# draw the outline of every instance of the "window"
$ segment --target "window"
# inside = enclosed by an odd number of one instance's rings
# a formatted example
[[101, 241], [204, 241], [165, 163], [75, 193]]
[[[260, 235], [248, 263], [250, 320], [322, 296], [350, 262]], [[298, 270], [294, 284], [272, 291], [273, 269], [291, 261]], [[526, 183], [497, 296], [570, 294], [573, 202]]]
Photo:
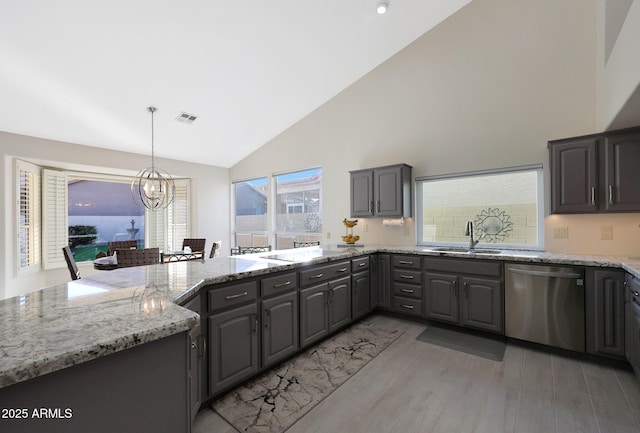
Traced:
[[489, 244], [510, 247], [543, 248], [542, 165], [531, 166], [444, 176], [417, 178], [416, 182], [417, 188], [417, 220], [418, 244], [443, 243], [468, 243], [469, 238], [463, 234], [467, 220], [474, 221], [474, 238], [480, 240], [480, 245]]
[[17, 193], [16, 191], [18, 213], [17, 217], [18, 237], [18, 273], [24, 273], [39, 268], [41, 260], [41, 226], [40, 222], [41, 184], [40, 170], [37, 166], [18, 160], [16, 164], [17, 182]]
[[136, 240], [140, 248], [144, 248], [145, 220], [144, 211], [135, 204], [131, 198], [130, 185], [130, 179], [125, 178], [99, 179], [69, 174], [67, 182], [68, 186], [68, 242], [76, 262], [93, 260], [99, 252], [107, 253], [109, 241]]
[[300, 241], [321, 240], [322, 222], [322, 204], [321, 200], [322, 182], [322, 168], [311, 169], [275, 175], [275, 193], [276, 201], [275, 224], [276, 248], [280, 249], [293, 248], [293, 241]]
[[234, 210], [235, 216], [234, 224], [235, 228], [235, 242], [236, 246], [263, 246], [268, 244], [267, 227], [267, 219], [268, 201], [267, 197], [268, 179], [265, 177], [244, 181], [233, 183]]
[[176, 193], [174, 200], [167, 209], [154, 212], [145, 211], [137, 207], [131, 197], [130, 186], [131, 178], [104, 174], [93, 174], [47, 169], [17, 160], [18, 244], [19, 272], [24, 273], [29, 269], [38, 270], [41, 264], [47, 269], [66, 266], [62, 252], [62, 246], [69, 245], [77, 262], [94, 260], [99, 251], [106, 252], [108, 242], [115, 240], [136, 239], [140, 247], [157, 247], [164, 249], [177, 250], [181, 248], [183, 239], [190, 236], [190, 179], [175, 179]]

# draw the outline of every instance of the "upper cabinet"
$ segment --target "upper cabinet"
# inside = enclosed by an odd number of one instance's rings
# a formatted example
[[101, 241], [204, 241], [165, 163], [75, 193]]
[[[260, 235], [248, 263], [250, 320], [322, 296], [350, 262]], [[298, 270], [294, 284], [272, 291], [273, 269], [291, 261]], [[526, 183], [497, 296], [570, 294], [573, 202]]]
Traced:
[[640, 211], [640, 190], [637, 186], [639, 177], [638, 172], [640, 165], [640, 128], [627, 129], [600, 134], [553, 141], [549, 142], [551, 170], [551, 213], [584, 213]]
[[411, 217], [411, 166], [404, 164], [354, 171], [350, 172], [351, 217]]

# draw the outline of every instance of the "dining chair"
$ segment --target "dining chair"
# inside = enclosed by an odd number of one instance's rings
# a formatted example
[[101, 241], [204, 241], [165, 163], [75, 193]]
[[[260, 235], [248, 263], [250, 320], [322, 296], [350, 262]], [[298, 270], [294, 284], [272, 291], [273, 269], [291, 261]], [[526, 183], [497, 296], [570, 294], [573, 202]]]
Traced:
[[77, 280], [81, 278], [78, 268], [72, 253], [68, 245], [62, 248], [66, 263], [71, 276], [72, 280]]
[[186, 246], [190, 247], [192, 252], [204, 252], [205, 248], [206, 240], [206, 238], [185, 238], [182, 245], [182, 249], [183, 251]]
[[116, 250], [125, 249], [133, 249], [137, 248], [137, 240], [126, 240], [124, 241], [113, 241], [109, 242], [108, 246], [107, 255], [111, 257]]
[[220, 239], [219, 241], [213, 242], [212, 247], [209, 258], [211, 258], [218, 257], [220, 254], [222, 243], [222, 242]]
[[[237, 255], [249, 254], [253, 253], [266, 252], [271, 251], [272, 248], [271, 245], [266, 245], [268, 246], [263, 246], [237, 247]], [[234, 255], [233, 252], [233, 248], [232, 251], [232, 255]]]
[[117, 264], [118, 268], [149, 265], [160, 263], [160, 257], [159, 248], [145, 248], [143, 249], [120, 249], [116, 250]]
[[316, 240], [317, 241], [295, 241], [293, 242], [294, 248], [308, 247], [311, 246], [318, 246], [320, 245], [320, 241]]

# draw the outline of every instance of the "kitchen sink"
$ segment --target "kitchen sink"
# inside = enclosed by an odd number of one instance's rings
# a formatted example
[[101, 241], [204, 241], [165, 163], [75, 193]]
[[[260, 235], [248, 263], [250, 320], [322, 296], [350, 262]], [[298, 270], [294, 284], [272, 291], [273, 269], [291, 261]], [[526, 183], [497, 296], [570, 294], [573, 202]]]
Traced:
[[434, 248], [431, 248], [426, 251], [445, 252], [465, 253], [470, 254], [488, 254], [486, 255], [495, 254], [501, 254], [501, 250], [487, 249], [471, 249], [464, 247], [438, 247]]

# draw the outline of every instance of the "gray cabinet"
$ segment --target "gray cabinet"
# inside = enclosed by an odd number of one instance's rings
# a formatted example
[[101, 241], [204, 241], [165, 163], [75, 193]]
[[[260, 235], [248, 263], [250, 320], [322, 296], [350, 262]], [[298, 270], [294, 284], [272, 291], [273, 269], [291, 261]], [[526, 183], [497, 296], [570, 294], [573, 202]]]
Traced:
[[374, 291], [374, 304], [379, 308], [387, 310], [391, 309], [391, 255], [387, 254], [376, 254], [374, 258], [374, 276], [375, 274], [374, 280], [375, 284]]
[[411, 217], [411, 166], [404, 164], [397, 165], [354, 171], [350, 172], [351, 213], [351, 217]]
[[[203, 384], [204, 378], [204, 350], [205, 346], [204, 341], [204, 336], [202, 332], [201, 321], [189, 332], [189, 389], [191, 413], [191, 419], [193, 420], [200, 408], [204, 394]], [[199, 295], [194, 298], [183, 306], [201, 315], [201, 299]]]
[[627, 274], [626, 285], [628, 300], [626, 304], [625, 327], [625, 350], [627, 359], [633, 368], [637, 376], [640, 375], [640, 279], [631, 276]]
[[590, 137], [586, 138], [574, 139], [550, 143], [551, 183], [551, 213], [580, 213], [597, 212], [599, 199], [598, 183], [597, 152], [598, 137]]
[[617, 358], [625, 358], [624, 317], [624, 284], [625, 272], [616, 270], [588, 268], [586, 272], [585, 308], [586, 312], [586, 349], [588, 353]]
[[262, 366], [263, 368], [273, 364], [280, 360], [297, 351], [299, 346], [298, 307], [298, 294], [295, 290], [269, 299], [261, 301], [262, 310], [261, 312], [262, 318]]
[[406, 255], [393, 255], [391, 258], [392, 271], [393, 301], [393, 311], [416, 316], [421, 316], [423, 312], [422, 273], [421, 268], [422, 264], [420, 256]]
[[367, 314], [371, 311], [371, 290], [372, 288], [369, 267], [370, 260], [368, 255], [351, 261], [352, 271], [351, 281], [352, 299], [352, 319], [355, 320]]
[[313, 266], [300, 272], [300, 346], [304, 347], [321, 339], [333, 331], [351, 323], [351, 264], [348, 260], [326, 265]]
[[638, 182], [638, 173], [637, 168], [640, 164], [640, 127], [554, 141], [549, 142], [551, 173], [551, 213], [631, 212], [640, 210], [640, 190], [637, 186]]
[[241, 381], [257, 372], [259, 367], [258, 344], [258, 321], [257, 286], [255, 280], [210, 290], [208, 294], [209, 302], [209, 310], [214, 313], [208, 319], [208, 333], [209, 349], [208, 354], [209, 376], [209, 394], [213, 395]]
[[502, 264], [498, 262], [469, 259], [433, 258], [424, 258], [424, 308], [423, 317], [449, 323], [482, 330], [500, 334], [504, 334], [504, 293], [502, 277]]

